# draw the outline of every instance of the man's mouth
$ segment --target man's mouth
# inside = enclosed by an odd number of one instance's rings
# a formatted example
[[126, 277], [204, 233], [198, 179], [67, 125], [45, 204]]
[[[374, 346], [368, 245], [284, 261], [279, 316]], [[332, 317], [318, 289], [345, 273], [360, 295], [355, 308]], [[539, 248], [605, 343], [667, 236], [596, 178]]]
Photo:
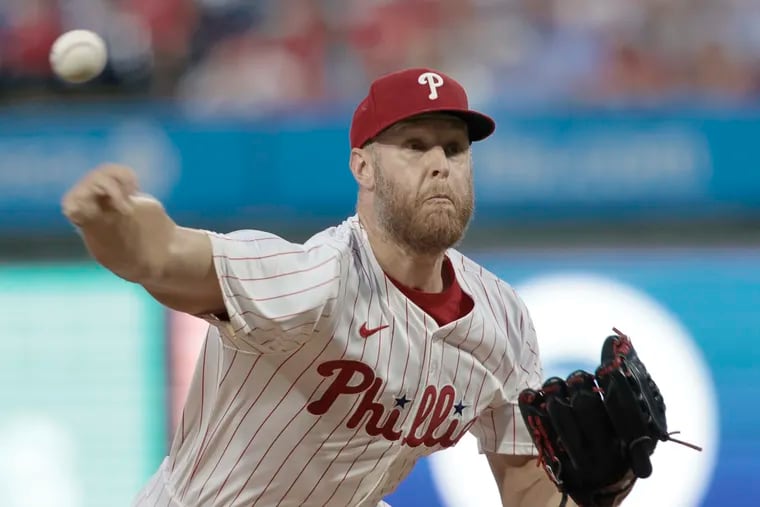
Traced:
[[449, 196], [446, 194], [433, 194], [424, 200], [429, 201], [437, 202], [439, 201], [444, 202], [442, 201], [447, 201], [453, 204], [453, 199]]

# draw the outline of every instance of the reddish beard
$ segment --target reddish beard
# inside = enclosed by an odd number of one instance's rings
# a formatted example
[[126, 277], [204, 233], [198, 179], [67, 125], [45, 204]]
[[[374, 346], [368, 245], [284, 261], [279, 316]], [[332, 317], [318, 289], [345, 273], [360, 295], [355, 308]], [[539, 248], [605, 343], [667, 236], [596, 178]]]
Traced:
[[[419, 254], [432, 255], [442, 252], [458, 243], [464, 235], [473, 212], [474, 205], [472, 179], [468, 179], [467, 186], [463, 192], [457, 193], [447, 187], [427, 190], [423, 195], [415, 195], [407, 192], [384, 177], [378, 164], [376, 168], [376, 184], [374, 205], [380, 226], [397, 242], [408, 247], [412, 251]], [[440, 202], [426, 202], [435, 194], [445, 194], [451, 201], [453, 205]]]

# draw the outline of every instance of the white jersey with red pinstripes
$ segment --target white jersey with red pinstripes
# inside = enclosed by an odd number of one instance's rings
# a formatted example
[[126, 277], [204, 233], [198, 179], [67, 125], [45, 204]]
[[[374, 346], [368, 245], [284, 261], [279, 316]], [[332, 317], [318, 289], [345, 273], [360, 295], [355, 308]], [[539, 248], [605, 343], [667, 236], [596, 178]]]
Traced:
[[535, 332], [527, 310], [511, 287], [453, 249], [447, 252], [460, 285], [475, 303], [471, 313], [441, 327], [392, 284], [379, 266], [356, 216], [318, 234], [301, 246], [259, 231], [241, 231], [228, 235], [211, 234], [216, 270], [223, 290], [229, 322], [209, 318], [211, 324], [169, 455], [136, 499], [137, 506], [376, 506], [408, 473], [418, 458], [454, 444], [469, 430], [477, 437], [480, 450], [508, 454], [536, 453], [516, 407], [519, 390], [540, 385], [542, 374]]

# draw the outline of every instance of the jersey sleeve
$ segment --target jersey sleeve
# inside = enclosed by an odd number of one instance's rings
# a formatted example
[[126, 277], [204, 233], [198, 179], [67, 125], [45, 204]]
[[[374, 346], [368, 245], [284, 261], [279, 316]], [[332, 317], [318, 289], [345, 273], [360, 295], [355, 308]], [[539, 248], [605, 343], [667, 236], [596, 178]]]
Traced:
[[543, 379], [543, 371], [535, 328], [527, 308], [522, 300], [515, 294], [517, 309], [516, 321], [510, 328], [520, 338], [513, 341], [513, 367], [502, 387], [502, 398], [498, 404], [485, 410], [470, 430], [477, 439], [480, 453], [488, 452], [492, 453], [516, 455], [536, 455], [537, 452], [521, 415], [518, 404], [519, 393], [526, 388], [540, 389]]
[[218, 328], [225, 346], [252, 353], [280, 353], [294, 350], [315, 334], [323, 331], [330, 332], [332, 318], [340, 293], [344, 251], [337, 242], [326, 240], [303, 244], [295, 244], [269, 233], [247, 230], [226, 234], [208, 233], [212, 245], [214, 266], [224, 300], [226, 315], [204, 315], [200, 316]]

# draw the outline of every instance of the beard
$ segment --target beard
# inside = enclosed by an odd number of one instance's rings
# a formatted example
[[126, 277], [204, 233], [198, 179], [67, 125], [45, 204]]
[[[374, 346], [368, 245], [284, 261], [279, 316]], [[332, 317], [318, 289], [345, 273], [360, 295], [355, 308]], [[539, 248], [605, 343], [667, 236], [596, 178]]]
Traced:
[[[467, 187], [458, 193], [452, 190], [447, 183], [441, 183], [428, 189], [420, 195], [411, 194], [384, 177], [382, 168], [376, 164], [376, 193], [374, 201], [375, 212], [380, 226], [395, 241], [417, 254], [430, 255], [438, 254], [455, 245], [461, 240], [471, 219], [474, 207], [473, 187], [472, 178], [468, 178]], [[426, 202], [431, 196], [444, 193], [454, 204], [435, 202]]]

